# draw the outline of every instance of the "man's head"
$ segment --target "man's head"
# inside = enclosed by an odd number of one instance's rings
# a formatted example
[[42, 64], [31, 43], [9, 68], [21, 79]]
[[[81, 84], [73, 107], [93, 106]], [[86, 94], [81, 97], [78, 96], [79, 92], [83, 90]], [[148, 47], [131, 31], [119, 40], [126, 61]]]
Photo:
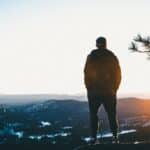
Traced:
[[104, 37], [100, 37], [96, 39], [96, 47], [99, 49], [103, 49], [107, 48], [107, 43], [105, 38]]

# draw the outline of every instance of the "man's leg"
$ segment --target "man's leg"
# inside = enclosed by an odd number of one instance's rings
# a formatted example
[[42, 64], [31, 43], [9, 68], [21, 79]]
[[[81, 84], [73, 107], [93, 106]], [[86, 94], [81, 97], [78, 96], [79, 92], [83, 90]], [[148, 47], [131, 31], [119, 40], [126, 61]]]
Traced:
[[97, 114], [100, 104], [101, 104], [99, 100], [97, 99], [99, 98], [94, 95], [89, 93], [88, 96], [89, 107], [90, 113], [90, 121], [91, 129], [91, 133], [92, 139], [93, 137], [96, 141], [96, 137], [98, 126], [98, 118]]
[[116, 95], [114, 96], [106, 97], [106, 99], [104, 101], [104, 106], [105, 110], [107, 113], [109, 121], [111, 131], [114, 137], [117, 138], [118, 126], [118, 122], [116, 116], [116, 106], [117, 100]]

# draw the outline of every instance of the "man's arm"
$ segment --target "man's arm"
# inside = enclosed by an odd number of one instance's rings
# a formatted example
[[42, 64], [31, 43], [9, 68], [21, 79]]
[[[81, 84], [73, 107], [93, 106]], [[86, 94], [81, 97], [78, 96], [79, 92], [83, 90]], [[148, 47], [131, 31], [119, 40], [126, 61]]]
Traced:
[[121, 82], [122, 75], [121, 70], [120, 64], [118, 59], [115, 55], [116, 67], [116, 91], [118, 89]]
[[86, 61], [84, 69], [84, 74], [85, 74], [87, 69], [87, 65], [90, 59], [90, 55], [88, 55]]

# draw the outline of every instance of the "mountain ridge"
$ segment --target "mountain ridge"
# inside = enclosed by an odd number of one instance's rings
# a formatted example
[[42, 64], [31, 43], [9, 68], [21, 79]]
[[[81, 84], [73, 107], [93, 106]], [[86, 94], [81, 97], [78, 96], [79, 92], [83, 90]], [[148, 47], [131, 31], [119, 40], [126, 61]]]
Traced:
[[[23, 95], [25, 94], [15, 95], [8, 95], [2, 94], [4, 95], [0, 95], [0, 104], [10, 104], [8, 103], [12, 104], [15, 103], [22, 104], [20, 103], [25, 104], [35, 102], [43, 102], [47, 100], [53, 99], [58, 100], [65, 100], [63, 99], [69, 100], [71, 99], [81, 101], [87, 101], [87, 99], [86, 95], [69, 95], [65, 94], [61, 95], [60, 93], [60, 95], [54, 94], [27, 94]], [[120, 97], [122, 98], [118, 98], [118, 100], [136, 100], [134, 99], [139, 100], [150, 100], [150, 98], [145, 98], [129, 97]]]

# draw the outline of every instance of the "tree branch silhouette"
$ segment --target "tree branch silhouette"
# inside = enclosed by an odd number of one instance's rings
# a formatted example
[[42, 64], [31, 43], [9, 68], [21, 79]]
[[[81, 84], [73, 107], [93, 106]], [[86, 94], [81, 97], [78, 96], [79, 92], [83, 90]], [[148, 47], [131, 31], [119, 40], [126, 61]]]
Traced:
[[150, 36], [144, 37], [142, 37], [139, 33], [133, 40], [130, 45], [129, 50], [131, 50], [133, 52], [146, 53], [149, 57], [150, 60]]

